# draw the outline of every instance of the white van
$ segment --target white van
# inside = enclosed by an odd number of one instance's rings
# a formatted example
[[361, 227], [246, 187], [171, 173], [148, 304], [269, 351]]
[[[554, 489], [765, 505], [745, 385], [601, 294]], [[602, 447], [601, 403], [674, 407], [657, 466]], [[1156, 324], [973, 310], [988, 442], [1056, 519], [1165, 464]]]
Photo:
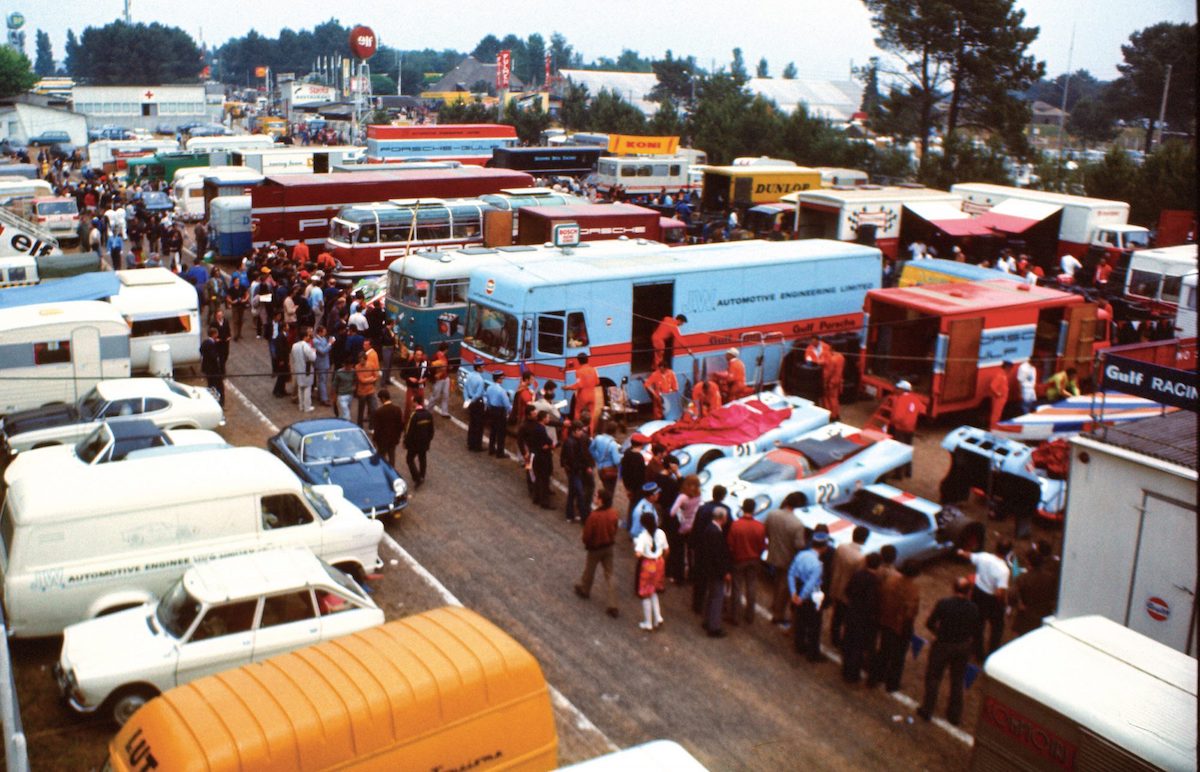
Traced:
[[130, 329], [118, 309], [103, 301], [70, 301], [59, 303], [45, 303], [0, 309], [0, 415], [55, 402], [74, 403], [100, 380], [110, 378], [126, 378], [130, 376]]
[[187, 140], [185, 150], [190, 151], [226, 151], [260, 149], [264, 149], [278, 146], [273, 136], [262, 134], [247, 134], [243, 135], [194, 137]]
[[37, 260], [31, 256], [26, 255], [22, 256], [14, 256], [0, 257], [0, 289], [12, 287], [37, 285], [40, 281], [37, 269]]
[[40, 179], [25, 179], [0, 182], [0, 205], [15, 203], [21, 200], [45, 197], [53, 197], [54, 191], [50, 183]]
[[0, 517], [0, 571], [3, 575], [3, 602], [12, 635], [30, 637], [56, 634], [69, 624], [151, 601], [162, 594], [191, 564], [278, 547], [307, 547], [324, 560], [359, 578], [382, 567], [377, 550], [384, 528], [344, 498], [339, 487], [306, 485], [280, 460], [262, 448], [201, 448], [185, 454], [158, 455], [66, 470], [59, 464], [49, 464], [10, 479]]
[[185, 219], [202, 219], [205, 215], [204, 181], [209, 177], [219, 177], [223, 180], [235, 180], [243, 178], [249, 180], [262, 180], [262, 175], [258, 171], [248, 167], [218, 166], [216, 167], [194, 167], [180, 170], [172, 184], [173, 195], [176, 202], [176, 214]]
[[172, 364], [176, 366], [194, 364], [200, 361], [199, 348], [202, 340], [198, 297], [195, 286], [165, 268], [156, 267], [116, 271], [121, 289], [108, 300], [120, 311], [130, 328], [130, 359], [133, 372], [144, 372], [149, 370], [151, 347], [159, 342], [169, 344]]
[[1193, 272], [1189, 275], [1183, 276], [1179, 303], [1176, 313], [1176, 329], [1177, 337], [1182, 338], [1196, 337], [1197, 331], [1197, 273]]

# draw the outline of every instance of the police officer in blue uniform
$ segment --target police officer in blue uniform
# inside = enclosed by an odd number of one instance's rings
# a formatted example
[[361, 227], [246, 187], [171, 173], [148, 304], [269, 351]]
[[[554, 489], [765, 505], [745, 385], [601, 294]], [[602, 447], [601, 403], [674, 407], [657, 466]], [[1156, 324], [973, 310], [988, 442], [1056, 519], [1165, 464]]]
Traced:
[[467, 405], [468, 417], [467, 446], [469, 451], [482, 451], [485, 412], [484, 395], [487, 385], [482, 374], [483, 363], [478, 361], [473, 364], [474, 369], [466, 376], [463, 386], [464, 399]]
[[505, 457], [504, 446], [507, 428], [507, 418], [512, 406], [511, 398], [502, 385], [505, 376], [501, 370], [493, 371], [493, 383], [487, 387], [484, 397], [484, 401], [486, 405], [486, 421], [489, 428], [489, 454], [501, 458]]

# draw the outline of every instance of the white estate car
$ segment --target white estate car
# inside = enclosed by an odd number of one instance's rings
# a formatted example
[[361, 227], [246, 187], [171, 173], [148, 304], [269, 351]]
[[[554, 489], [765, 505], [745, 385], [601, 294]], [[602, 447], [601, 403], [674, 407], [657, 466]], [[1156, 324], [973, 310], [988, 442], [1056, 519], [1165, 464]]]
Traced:
[[3, 443], [2, 454], [8, 456], [27, 449], [62, 444], [73, 444], [87, 435], [102, 421], [148, 420], [163, 428], [178, 429], [188, 428], [212, 430], [224, 424], [223, 412], [215, 396], [208, 389], [183, 384], [164, 378], [140, 377], [103, 380], [99, 382], [75, 404], [54, 403], [27, 410], [12, 412], [0, 419], [0, 439]]
[[192, 566], [158, 603], [151, 603], [66, 627], [61, 655], [54, 672], [61, 691], [72, 710], [86, 714], [103, 711], [121, 726], [140, 706], [165, 690], [195, 679], [384, 623], [384, 614], [358, 584], [305, 549], [268, 551], [216, 560]]

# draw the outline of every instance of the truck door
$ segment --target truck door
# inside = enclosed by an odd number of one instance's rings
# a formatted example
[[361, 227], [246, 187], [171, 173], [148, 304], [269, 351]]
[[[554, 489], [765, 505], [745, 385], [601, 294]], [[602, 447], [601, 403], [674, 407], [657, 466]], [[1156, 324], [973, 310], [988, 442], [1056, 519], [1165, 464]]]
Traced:
[[1097, 307], [1092, 303], [1074, 305], [1065, 309], [1066, 330], [1060, 353], [1060, 367], [1075, 366], [1080, 377], [1088, 376], [1091, 372], [1095, 352], [1094, 347], [1097, 338], [1102, 337], [1097, 334]]
[[1194, 657], [1197, 652], [1197, 564], [1194, 548], [1197, 536], [1197, 516], [1195, 507], [1150, 493], [1144, 492], [1140, 526], [1124, 624], [1134, 630]]
[[979, 349], [984, 321], [981, 317], [976, 317], [951, 321], [948, 330], [948, 341], [940, 400], [937, 395], [933, 395], [936, 402], [945, 403], [953, 403], [973, 399], [977, 392], [978, 366]]
[[753, 205], [753, 188], [754, 178], [747, 176], [745, 177], [735, 177], [734, 182], [733, 200], [730, 203], [731, 208], [737, 209]]
[[[666, 316], [674, 316], [674, 282], [661, 282], [634, 286], [632, 299], [631, 342], [630, 373], [648, 373], [653, 368], [653, 347], [650, 339], [659, 322]], [[679, 363], [673, 361], [673, 367], [678, 373]], [[684, 335], [689, 331], [685, 328]]]

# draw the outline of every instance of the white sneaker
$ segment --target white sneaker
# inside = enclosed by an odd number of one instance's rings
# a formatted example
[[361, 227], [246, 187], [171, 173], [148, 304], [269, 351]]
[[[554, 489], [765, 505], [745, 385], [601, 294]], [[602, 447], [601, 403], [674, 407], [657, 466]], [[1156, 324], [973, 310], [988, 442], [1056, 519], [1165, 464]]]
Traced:
[[644, 623], [639, 623], [639, 628], [645, 631], [651, 631], [654, 629], [653, 626], [647, 623], [643, 622]]

